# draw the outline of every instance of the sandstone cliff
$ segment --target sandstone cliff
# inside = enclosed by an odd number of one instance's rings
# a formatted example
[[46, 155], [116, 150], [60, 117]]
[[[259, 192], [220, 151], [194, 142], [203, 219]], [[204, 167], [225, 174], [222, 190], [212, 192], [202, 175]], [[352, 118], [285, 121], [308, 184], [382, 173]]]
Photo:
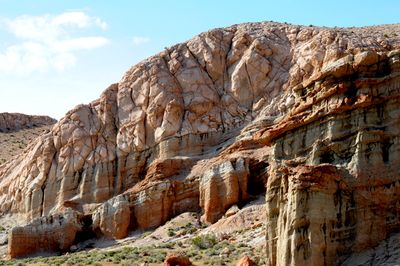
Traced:
[[[172, 217], [187, 211], [201, 211], [204, 223], [215, 223], [232, 205], [245, 203], [255, 194], [266, 192], [267, 265], [324, 264], [331, 265], [339, 262], [346, 254], [376, 245], [391, 233], [400, 229], [398, 210], [400, 176], [395, 167], [398, 159], [398, 111], [400, 26], [394, 25], [363, 28], [337, 29], [298, 26], [267, 22], [236, 25], [203, 33], [185, 43], [175, 45], [127, 70], [120, 82], [112, 85], [94, 102], [76, 107], [57, 123], [51, 131], [32, 144], [29, 152], [0, 169], [0, 213], [23, 213], [27, 220], [74, 210], [94, 233], [120, 239], [131, 229], [157, 227]], [[11, 231], [10, 242], [23, 232], [29, 237], [33, 230], [18, 230]]]

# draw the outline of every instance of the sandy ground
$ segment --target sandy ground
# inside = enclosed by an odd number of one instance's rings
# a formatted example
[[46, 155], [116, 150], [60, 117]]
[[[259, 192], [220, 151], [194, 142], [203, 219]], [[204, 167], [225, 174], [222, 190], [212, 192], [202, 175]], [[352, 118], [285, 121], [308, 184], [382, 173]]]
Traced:
[[52, 126], [46, 126], [42, 127], [34, 128], [22, 130], [15, 132], [3, 133], [5, 132], [0, 132], [0, 165], [4, 163], [13, 157], [19, 154], [26, 148], [29, 143], [35, 139], [40, 135], [45, 132], [49, 130]]

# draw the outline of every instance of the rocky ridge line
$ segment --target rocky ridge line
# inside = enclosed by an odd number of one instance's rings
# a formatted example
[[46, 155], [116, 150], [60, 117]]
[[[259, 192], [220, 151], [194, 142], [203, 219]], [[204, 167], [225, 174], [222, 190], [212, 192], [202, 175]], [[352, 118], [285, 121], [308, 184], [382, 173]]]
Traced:
[[37, 127], [47, 126], [55, 124], [58, 121], [48, 116], [27, 115], [18, 113], [0, 113], [0, 132], [14, 132], [19, 130]]

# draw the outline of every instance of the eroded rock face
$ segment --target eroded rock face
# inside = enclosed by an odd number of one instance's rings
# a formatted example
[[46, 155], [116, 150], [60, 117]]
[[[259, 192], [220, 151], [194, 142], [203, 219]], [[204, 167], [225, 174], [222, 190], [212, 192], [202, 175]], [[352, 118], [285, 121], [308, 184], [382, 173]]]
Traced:
[[116, 239], [120, 239], [126, 237], [128, 233], [128, 228], [130, 224], [130, 218], [131, 214], [130, 211], [129, 202], [121, 195], [118, 196], [107, 201], [98, 208], [93, 215], [93, 230], [95, 231], [98, 229], [105, 236]]
[[248, 256], [244, 256], [237, 262], [236, 266], [253, 266], [254, 264], [254, 263]]
[[208, 223], [213, 223], [217, 221], [221, 218], [225, 211], [233, 205], [239, 202], [245, 202], [248, 198], [247, 188], [249, 172], [248, 165], [242, 157], [237, 160], [226, 160], [221, 164], [213, 166], [203, 174], [200, 183], [200, 206], [204, 211], [203, 220]]
[[270, 176], [267, 183], [267, 229], [268, 259], [270, 265], [323, 264], [330, 265], [340, 263], [340, 255], [357, 252], [378, 244], [393, 232], [400, 229], [400, 219], [397, 206], [400, 193], [400, 177], [396, 169], [400, 159], [398, 141], [399, 132], [398, 121], [400, 78], [398, 52], [380, 53], [367, 51], [338, 60], [326, 66], [316, 79], [300, 89], [300, 95], [291, 112], [269, 130], [259, 132], [256, 137], [262, 142], [271, 144], [273, 148]]
[[388, 233], [399, 229], [397, 210], [399, 176], [394, 167], [397, 163], [398, 107], [400, 25], [345, 29], [316, 28], [265, 22], [236, 25], [203, 33], [186, 43], [178, 44], [136, 65], [127, 71], [120, 82], [112, 85], [94, 102], [76, 107], [57, 123], [51, 131], [32, 144], [29, 152], [0, 168], [0, 213], [23, 213], [28, 220], [57, 213], [68, 207], [94, 219], [94, 226], [111, 238], [121, 238], [127, 234], [127, 229], [156, 227], [179, 213], [202, 210], [204, 222], [214, 223], [232, 206], [243, 203], [253, 194], [263, 192], [266, 183], [268, 237], [267, 235], [268, 265], [335, 263], [344, 253], [373, 246], [386, 237]]
[[0, 113], [0, 132], [10, 132], [17, 131], [22, 129], [52, 125], [58, 121], [48, 116], [34, 116], [17, 113]]
[[81, 228], [77, 213], [69, 209], [62, 214], [58, 214], [47, 217], [38, 218], [32, 221], [29, 225], [22, 227], [14, 227], [9, 234], [9, 244], [8, 248], [9, 250], [8, 255], [12, 258], [29, 255], [38, 252], [50, 252], [67, 251], [74, 241], [76, 234]]

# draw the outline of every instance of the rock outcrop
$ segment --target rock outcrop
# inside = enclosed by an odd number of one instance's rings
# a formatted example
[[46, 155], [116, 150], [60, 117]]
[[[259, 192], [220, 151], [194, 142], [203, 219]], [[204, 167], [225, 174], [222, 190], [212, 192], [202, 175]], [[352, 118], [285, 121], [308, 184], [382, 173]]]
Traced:
[[254, 263], [248, 256], [244, 256], [237, 262], [236, 266], [253, 266], [254, 264]]
[[258, 193], [266, 193], [267, 265], [323, 264], [330, 265], [340, 262], [346, 254], [376, 245], [390, 233], [400, 229], [398, 210], [400, 176], [395, 166], [398, 160], [399, 108], [400, 25], [391, 25], [350, 29], [306, 27], [268, 22], [236, 25], [203, 33], [185, 43], [178, 44], [136, 65], [126, 72], [121, 81], [105, 90], [99, 99], [87, 105], [81, 105], [69, 112], [46, 134], [33, 144], [29, 152], [0, 168], [0, 213], [23, 213], [28, 221], [38, 217], [48, 216], [70, 207], [86, 220], [93, 220], [90, 229], [111, 238], [124, 238], [130, 229], [156, 227], [182, 212], [201, 211], [203, 222], [214, 223], [233, 205], [242, 205]]
[[9, 234], [9, 256], [12, 257], [26, 256], [36, 252], [40, 252], [47, 253], [51, 252], [68, 251], [70, 247], [75, 241], [76, 234], [80, 231], [81, 227], [77, 214], [73, 211], [69, 209], [63, 213], [35, 219], [29, 225], [22, 227], [14, 227]]
[[244, 162], [243, 158], [240, 158], [236, 161], [232, 161], [228, 160], [223, 162], [224, 163], [212, 167], [208, 170], [204, 172], [200, 182], [200, 206], [204, 211], [204, 221], [211, 223], [216, 222], [229, 207], [239, 202], [243, 202], [248, 199], [247, 186], [249, 173], [248, 165]]
[[58, 121], [50, 117], [46, 116], [27, 115], [18, 113], [0, 113], [0, 132], [11, 132], [29, 128], [51, 125], [55, 124]]
[[191, 264], [189, 257], [184, 254], [179, 254], [181, 253], [175, 254], [177, 253], [172, 253], [167, 255], [165, 260], [163, 264], [165, 266], [190, 266]]
[[128, 230], [130, 223], [130, 211], [129, 202], [121, 195], [116, 197], [109, 200], [103, 204], [94, 212], [93, 217], [93, 230], [95, 231], [99, 230], [104, 236], [110, 237], [115, 239], [119, 239], [123, 238], [127, 236]]
[[368, 247], [377, 245], [391, 233], [400, 229], [400, 218], [397, 207], [400, 189], [400, 177], [395, 167], [400, 159], [397, 141], [400, 132], [398, 111], [400, 90], [399, 51], [395, 50], [387, 53], [368, 51], [345, 57], [326, 65], [315, 79], [299, 88], [301, 97], [296, 100], [293, 108], [285, 117], [270, 129], [260, 131], [256, 138], [261, 142], [273, 146], [270, 174], [267, 184], [267, 204], [268, 256], [270, 264], [328, 264], [340, 263], [338, 257], [351, 251], [358, 252]]

